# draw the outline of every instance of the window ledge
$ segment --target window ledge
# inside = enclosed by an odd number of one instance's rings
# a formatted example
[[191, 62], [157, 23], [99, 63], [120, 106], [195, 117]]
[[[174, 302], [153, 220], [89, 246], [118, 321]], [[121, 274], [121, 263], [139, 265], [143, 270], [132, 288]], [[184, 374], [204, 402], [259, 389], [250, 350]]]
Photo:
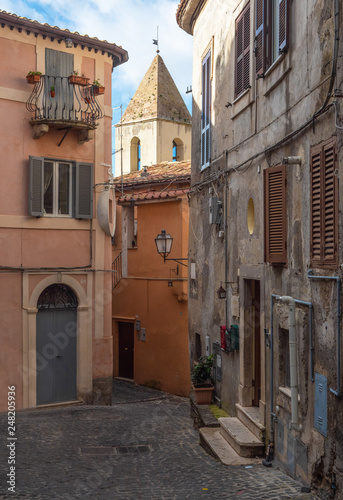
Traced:
[[[291, 399], [291, 388], [287, 387], [279, 387], [279, 391], [286, 396]], [[300, 403], [300, 396], [298, 393], [298, 400]]]
[[278, 58], [266, 72], [263, 80], [265, 89], [263, 93], [264, 96], [267, 96], [279, 85], [292, 69], [289, 63], [289, 57], [286, 56], [289, 54], [281, 54]]
[[250, 88], [248, 89], [247, 89], [234, 100], [232, 104], [232, 114], [231, 119], [233, 120], [234, 119], [252, 104], [253, 104], [254, 100], [251, 96], [251, 88]]

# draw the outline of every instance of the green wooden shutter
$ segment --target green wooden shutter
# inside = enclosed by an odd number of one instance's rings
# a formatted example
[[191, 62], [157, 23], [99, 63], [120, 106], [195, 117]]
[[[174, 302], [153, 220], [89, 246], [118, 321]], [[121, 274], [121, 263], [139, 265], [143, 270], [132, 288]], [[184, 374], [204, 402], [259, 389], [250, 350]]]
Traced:
[[44, 158], [40, 157], [36, 157], [30, 156], [29, 159], [29, 215], [39, 217], [43, 216], [44, 212], [43, 198], [44, 180]]
[[78, 162], [76, 165], [76, 174], [75, 205], [75, 217], [79, 219], [91, 219], [93, 216], [93, 164], [88, 163], [84, 163]]
[[[72, 54], [45, 48], [45, 97], [49, 105], [47, 108], [49, 113], [49, 118], [56, 119], [72, 119], [74, 106], [73, 86], [69, 84], [67, 77], [71, 74], [74, 68], [74, 55]], [[56, 94], [54, 98], [50, 98], [50, 89], [53, 84], [55, 87]]]
[[264, 171], [265, 193], [265, 258], [267, 262], [278, 264], [285, 264], [287, 261], [287, 210], [286, 187], [286, 168], [284, 165], [271, 168]]

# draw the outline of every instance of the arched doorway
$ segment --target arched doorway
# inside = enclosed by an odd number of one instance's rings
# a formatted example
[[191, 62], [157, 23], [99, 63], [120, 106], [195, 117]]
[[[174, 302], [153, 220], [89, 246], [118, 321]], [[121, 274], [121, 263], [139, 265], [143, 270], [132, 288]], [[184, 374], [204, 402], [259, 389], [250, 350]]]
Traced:
[[77, 394], [77, 310], [78, 302], [75, 293], [66, 284], [53, 284], [44, 289], [37, 301], [36, 343], [37, 405], [67, 401], [76, 400]]

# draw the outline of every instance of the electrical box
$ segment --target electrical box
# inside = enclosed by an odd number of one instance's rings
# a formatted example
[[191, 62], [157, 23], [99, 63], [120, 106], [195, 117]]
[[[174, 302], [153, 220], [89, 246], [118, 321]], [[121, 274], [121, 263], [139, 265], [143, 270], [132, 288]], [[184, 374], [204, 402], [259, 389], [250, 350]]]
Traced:
[[231, 351], [238, 350], [239, 348], [239, 329], [238, 325], [234, 324], [230, 327], [231, 332], [230, 341], [230, 345]]
[[210, 337], [207, 335], [205, 338], [205, 346], [206, 356], [209, 356], [210, 354]]
[[209, 223], [212, 224], [219, 224], [221, 220], [222, 208], [222, 200], [217, 197], [214, 196], [209, 198]]
[[239, 349], [239, 329], [238, 325], [231, 325], [229, 329], [224, 326], [220, 327], [221, 339], [221, 349], [225, 351], [226, 352], [232, 352]]
[[146, 341], [146, 330], [145, 328], [141, 328], [140, 335], [140, 340], [142, 341]]

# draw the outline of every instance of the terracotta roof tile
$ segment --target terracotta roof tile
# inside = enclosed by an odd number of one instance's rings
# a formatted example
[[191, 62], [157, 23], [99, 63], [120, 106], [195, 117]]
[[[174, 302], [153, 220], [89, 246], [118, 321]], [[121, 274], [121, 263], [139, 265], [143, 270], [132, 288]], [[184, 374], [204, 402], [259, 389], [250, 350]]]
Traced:
[[162, 191], [158, 192], [154, 191], [149, 191], [137, 193], [124, 194], [124, 196], [122, 196], [117, 200], [119, 204], [127, 203], [133, 201], [145, 201], [163, 199], [171, 199], [181, 197], [185, 195], [189, 192], [189, 189], [181, 189], [177, 190]]
[[131, 187], [166, 182], [179, 179], [180, 180], [190, 180], [191, 170], [191, 160], [186, 161], [172, 162], [165, 162], [155, 165], [149, 167], [145, 167], [146, 171], [142, 170], [123, 175], [123, 177], [119, 176], [114, 179], [114, 183], [119, 187], [122, 183], [126, 187]]

